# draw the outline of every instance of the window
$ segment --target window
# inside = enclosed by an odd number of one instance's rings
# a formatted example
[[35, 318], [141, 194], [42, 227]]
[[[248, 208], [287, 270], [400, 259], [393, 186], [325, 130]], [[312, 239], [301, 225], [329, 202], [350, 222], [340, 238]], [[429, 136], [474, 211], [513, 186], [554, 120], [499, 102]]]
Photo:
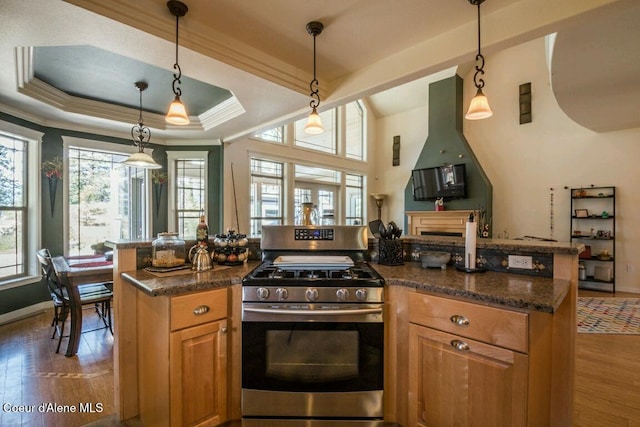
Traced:
[[365, 160], [364, 146], [364, 110], [360, 101], [356, 101], [345, 105], [345, 111], [346, 133], [345, 137], [346, 147], [346, 157], [351, 159], [360, 160]]
[[335, 124], [335, 118], [337, 113], [337, 109], [333, 109], [320, 113], [323, 126], [325, 130], [322, 134], [316, 135], [305, 134], [304, 129], [307, 119], [305, 118], [295, 122], [295, 146], [323, 152], [333, 154], [337, 154], [337, 148]]
[[0, 264], [0, 279], [16, 278], [25, 274], [25, 265], [28, 258], [25, 253], [26, 246], [25, 241], [27, 230], [26, 220], [27, 216], [27, 201], [26, 197], [28, 180], [26, 175], [27, 155], [27, 140], [15, 138], [0, 133]]
[[39, 275], [35, 261], [35, 253], [40, 243], [40, 176], [40, 144], [42, 133], [9, 123], [0, 121], [0, 182], [0, 283], [11, 286], [32, 283], [35, 277]]
[[362, 225], [364, 220], [363, 213], [364, 176], [346, 173], [346, 198], [345, 217], [346, 225]]
[[110, 239], [144, 239], [149, 237], [149, 222], [147, 170], [123, 167], [120, 163], [126, 159], [128, 155], [78, 146], [68, 146], [68, 209], [67, 213], [68, 223], [68, 240], [65, 252], [70, 255], [86, 255], [94, 253], [92, 246]]
[[206, 186], [204, 160], [192, 159], [190, 160], [176, 160], [174, 164], [175, 170], [176, 211], [177, 215], [177, 229], [180, 236], [190, 239], [196, 239], [196, 230], [201, 212], [206, 212], [206, 195], [205, 190]]
[[[361, 226], [364, 222], [366, 177], [352, 172], [364, 169], [363, 163], [366, 159], [366, 114], [365, 104], [359, 100], [340, 107], [319, 113], [326, 131], [319, 135], [309, 135], [304, 132], [306, 118], [288, 124], [283, 127], [253, 135], [267, 141], [271, 135], [284, 138], [286, 129], [286, 141], [294, 144], [285, 150], [291, 153], [274, 159], [251, 159], [251, 234], [258, 234], [262, 223], [287, 224], [302, 224], [302, 203], [313, 203], [312, 216], [314, 223], [325, 225], [341, 224]], [[308, 150], [312, 150], [323, 154], [315, 157]], [[335, 164], [341, 165], [334, 169]]]
[[295, 216], [294, 221], [297, 225], [302, 223], [301, 207], [301, 203], [305, 202], [309, 202], [313, 203], [315, 209], [312, 215], [319, 225], [328, 225], [335, 224], [335, 218], [337, 194], [339, 194], [341, 174], [339, 171], [311, 166], [301, 165], [294, 165], [295, 175]]
[[169, 185], [168, 192], [168, 217], [169, 231], [175, 231], [184, 239], [196, 239], [196, 231], [202, 211], [207, 216], [208, 151], [168, 151], [168, 181]]
[[250, 161], [251, 174], [250, 201], [250, 231], [251, 235], [260, 235], [262, 225], [276, 225], [283, 224], [283, 193], [284, 185], [283, 164], [278, 162], [253, 158]]
[[253, 136], [262, 140], [271, 142], [280, 143], [284, 143], [284, 126], [279, 127], [255, 133]]

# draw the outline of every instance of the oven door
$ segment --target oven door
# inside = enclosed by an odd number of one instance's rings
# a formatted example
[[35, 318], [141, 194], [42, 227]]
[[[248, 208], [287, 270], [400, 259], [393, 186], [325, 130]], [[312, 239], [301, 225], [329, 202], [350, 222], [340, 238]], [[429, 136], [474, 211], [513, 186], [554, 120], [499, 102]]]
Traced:
[[[243, 417], [350, 418], [380, 418], [384, 415], [382, 410], [383, 380], [383, 353], [384, 335], [381, 317], [382, 307], [376, 308], [362, 308], [361, 321], [357, 320], [358, 315], [349, 310], [350, 314], [340, 314], [341, 310], [330, 309], [321, 314], [314, 310], [307, 310], [312, 322], [303, 314], [289, 315], [278, 309], [278, 314], [263, 313], [271, 321], [257, 320], [242, 320], [242, 399]], [[370, 321], [377, 316], [371, 312], [379, 312], [381, 321]], [[244, 319], [257, 316], [254, 311], [252, 316], [244, 315]]]

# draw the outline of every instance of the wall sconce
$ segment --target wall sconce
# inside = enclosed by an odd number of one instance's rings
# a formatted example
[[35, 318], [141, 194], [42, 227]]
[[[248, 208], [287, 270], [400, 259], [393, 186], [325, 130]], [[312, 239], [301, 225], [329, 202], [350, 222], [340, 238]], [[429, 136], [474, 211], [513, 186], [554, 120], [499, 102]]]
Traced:
[[176, 0], [171, 0], [166, 3], [169, 10], [176, 18], [176, 25], [175, 62], [173, 67], [176, 71], [172, 85], [172, 89], [175, 96], [174, 100], [170, 105], [165, 120], [169, 123], [177, 125], [186, 125], [190, 123], [190, 120], [185, 107], [180, 98], [182, 93], [181, 88], [177, 85], [181, 84], [181, 69], [178, 62], [178, 50], [179, 46], [178, 42], [179, 26], [179, 18], [186, 15], [188, 8], [184, 3]]
[[485, 0], [469, 0], [469, 4], [477, 6], [478, 34], [478, 52], [476, 56], [477, 65], [475, 66], [474, 83], [477, 89], [476, 95], [472, 99], [468, 110], [465, 116], [466, 119], [471, 120], [477, 120], [491, 117], [493, 113], [490, 107], [487, 99], [482, 90], [485, 84], [485, 83], [481, 76], [484, 75], [484, 69], [485, 61], [484, 57], [481, 53], [480, 6]]
[[319, 91], [318, 87], [319, 83], [316, 77], [316, 38], [322, 31], [324, 27], [322, 23], [317, 21], [313, 21], [306, 24], [306, 29], [309, 34], [313, 36], [313, 79], [310, 84], [310, 92], [311, 100], [309, 105], [312, 109], [304, 129], [306, 133], [314, 135], [323, 133], [324, 131], [320, 116], [317, 111], [320, 101]]
[[150, 129], [144, 125], [142, 115], [142, 92], [148, 88], [148, 83], [140, 81], [134, 84], [139, 92], [139, 114], [138, 123], [132, 127], [131, 132], [132, 139], [134, 146], [138, 147], [138, 152], [131, 154], [122, 164], [132, 168], [155, 169], [163, 167], [157, 163], [156, 163], [150, 155], [144, 152], [144, 147], [148, 145], [150, 140]]

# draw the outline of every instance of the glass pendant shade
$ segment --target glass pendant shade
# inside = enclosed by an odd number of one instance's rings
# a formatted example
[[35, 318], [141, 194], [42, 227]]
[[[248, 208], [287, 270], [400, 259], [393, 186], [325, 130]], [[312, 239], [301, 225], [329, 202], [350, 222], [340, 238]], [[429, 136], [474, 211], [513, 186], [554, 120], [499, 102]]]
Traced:
[[173, 102], [169, 105], [169, 110], [165, 118], [166, 122], [177, 125], [186, 125], [190, 123], [189, 115], [188, 117], [184, 104], [181, 101], [179, 96], [176, 96]]
[[132, 154], [121, 164], [123, 164], [129, 167], [141, 168], [146, 169], [159, 169], [163, 167], [155, 162], [150, 155], [141, 151]]
[[316, 135], [325, 132], [322, 123], [321, 118], [317, 111], [315, 107], [314, 107], [308, 118], [307, 122], [303, 130], [308, 134]]
[[479, 87], [476, 94], [471, 101], [469, 108], [465, 116], [466, 119], [471, 120], [478, 120], [487, 118], [492, 116], [493, 113], [489, 105], [487, 98]]

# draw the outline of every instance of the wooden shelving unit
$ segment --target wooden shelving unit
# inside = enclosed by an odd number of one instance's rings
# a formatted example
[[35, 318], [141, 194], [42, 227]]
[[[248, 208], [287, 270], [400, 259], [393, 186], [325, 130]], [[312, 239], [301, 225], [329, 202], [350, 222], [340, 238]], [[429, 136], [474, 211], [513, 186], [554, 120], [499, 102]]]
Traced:
[[615, 241], [616, 201], [615, 187], [611, 186], [597, 187], [571, 188], [571, 240], [585, 243], [586, 251], [580, 255], [580, 263], [581, 267], [579, 285], [581, 289], [615, 292], [616, 248]]

